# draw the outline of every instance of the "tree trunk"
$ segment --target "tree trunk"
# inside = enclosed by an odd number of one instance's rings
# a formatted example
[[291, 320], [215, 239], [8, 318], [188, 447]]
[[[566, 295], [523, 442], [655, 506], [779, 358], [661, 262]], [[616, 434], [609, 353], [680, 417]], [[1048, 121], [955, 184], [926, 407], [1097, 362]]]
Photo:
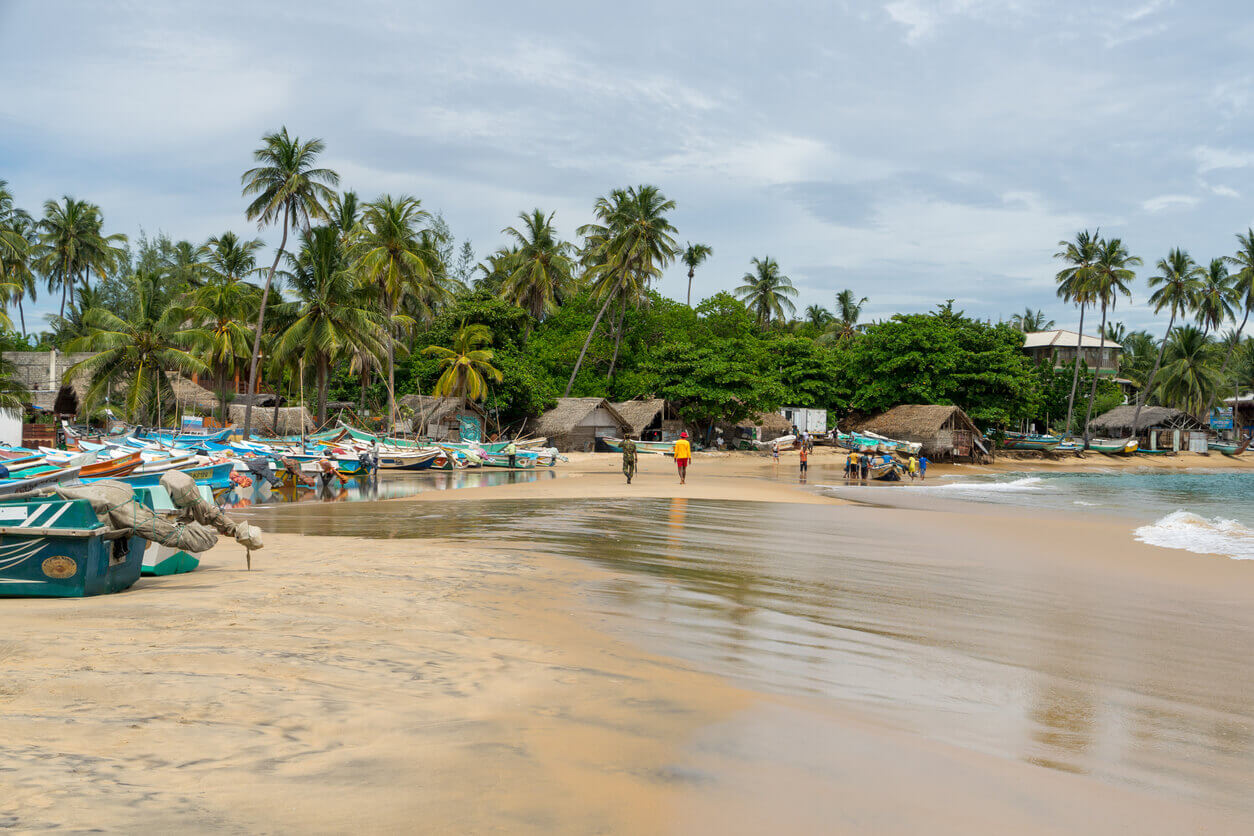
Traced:
[[1141, 410], [1152, 389], [1153, 383], [1160, 368], [1165, 349], [1174, 325], [1174, 321], [1178, 310], [1173, 306], [1168, 328], [1159, 349], [1153, 369], [1137, 399], [1137, 405], [1132, 426], [1135, 431]]
[[388, 369], [387, 389], [388, 399], [388, 417], [384, 435], [390, 435], [395, 422], [396, 413], [394, 379], [394, 341], [390, 329], [394, 327], [391, 321], [395, 313], [389, 313], [388, 349], [387, 353]]
[[361, 385], [359, 403], [359, 417], [364, 414], [365, 408], [366, 391], [369, 381], [369, 374], [370, 370], [363, 359], [361, 378]]
[[18, 301], [19, 312], [21, 324], [22, 335], [24, 340], [27, 338], [27, 334], [24, 317], [23, 301], [21, 296], [19, 296]]
[[322, 429], [326, 422], [326, 412], [328, 379], [327, 368], [328, 362], [325, 354], [320, 354], [317, 361], [318, 419], [317, 424], [318, 428]]
[[[1103, 298], [1101, 328], [1099, 340], [1099, 351], [1097, 367], [1094, 371], [1083, 430], [1083, 446], [1087, 451], [1090, 437], [1089, 432], [1089, 423], [1091, 419], [1096, 390], [1104, 349], [1106, 316], [1107, 308], [1106, 302]], [[1134, 423], [1132, 435], [1136, 436], [1136, 428]]]
[[691, 287], [695, 272], [695, 268], [690, 268], [688, 272], [688, 281], [687, 304], [691, 309]]
[[569, 396], [572, 386], [583, 361], [592, 339], [607, 309], [616, 296], [625, 279], [625, 270], [619, 281], [608, 296], [594, 320], [563, 394], [564, 398]]
[[1080, 356], [1082, 345], [1085, 304], [1081, 302], [1080, 311], [1079, 336], [1077, 342], [1077, 349], [1073, 367], [1073, 379], [1068, 402], [1066, 421], [1063, 434], [1064, 439], [1069, 438], [1071, 433], [1075, 395], [1077, 389], [1080, 364]]
[[607, 376], [607, 381], [611, 380], [614, 372], [620, 347], [623, 325], [625, 315], [626, 299], [621, 302], [619, 316], [617, 321], [615, 343], [611, 362]]
[[[283, 221], [283, 230], [281, 243], [266, 279], [260, 304], [250, 365], [248, 396], [245, 412], [243, 435], [245, 440], [250, 438], [252, 410], [255, 396], [261, 344], [267, 303], [272, 280], [285, 247], [288, 233], [290, 206], [285, 206]], [[276, 405], [278, 395], [276, 390]]]
[[[1226, 351], [1224, 360], [1220, 370], [1221, 377], [1225, 374], [1235, 349], [1240, 343], [1241, 336], [1249, 318], [1251, 308], [1247, 305], [1241, 325], [1238, 327], [1235, 338]], [[1209, 399], [1204, 415], [1209, 416], [1213, 412], [1215, 399], [1219, 396], [1215, 393]], [[1234, 421], [1234, 436], [1236, 433], [1237, 428]]]
[[64, 317], [66, 304], [67, 284], [63, 279], [62, 284], [62, 297], [58, 319], [63, 321]]

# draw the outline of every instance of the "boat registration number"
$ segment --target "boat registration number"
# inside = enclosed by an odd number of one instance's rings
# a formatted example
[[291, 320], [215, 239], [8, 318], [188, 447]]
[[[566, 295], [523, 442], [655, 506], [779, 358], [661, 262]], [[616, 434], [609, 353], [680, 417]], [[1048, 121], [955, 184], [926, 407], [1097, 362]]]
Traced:
[[6, 506], [0, 505], [0, 520], [6, 521], [17, 520], [25, 520], [28, 514], [26, 505], [12, 506]]

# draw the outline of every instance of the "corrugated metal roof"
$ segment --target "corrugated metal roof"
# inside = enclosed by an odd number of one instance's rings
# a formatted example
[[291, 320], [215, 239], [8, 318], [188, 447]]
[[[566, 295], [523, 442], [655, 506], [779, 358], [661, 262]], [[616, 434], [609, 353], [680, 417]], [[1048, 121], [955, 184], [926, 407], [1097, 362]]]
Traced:
[[[1064, 348], [1069, 347], [1074, 348], [1080, 335], [1076, 332], [1062, 329], [1026, 333], [1024, 347], [1029, 348], [1055, 347]], [[1084, 334], [1081, 340], [1081, 346], [1087, 348], [1098, 348], [1103, 345], [1099, 338]], [[1104, 344], [1105, 348], [1122, 349], [1121, 345], [1107, 339]]]

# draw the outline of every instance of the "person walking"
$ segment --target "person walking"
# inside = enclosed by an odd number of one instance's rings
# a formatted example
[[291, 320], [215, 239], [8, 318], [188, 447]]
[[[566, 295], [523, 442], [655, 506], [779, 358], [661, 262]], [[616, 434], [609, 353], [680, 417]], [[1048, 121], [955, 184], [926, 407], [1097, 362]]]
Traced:
[[926, 457], [920, 455], [919, 461], [920, 477], [921, 481], [926, 479], [926, 472], [929, 461]]
[[799, 453], [800, 465], [799, 478], [803, 483], [806, 479], [808, 468], [808, 461], [809, 451], [806, 446], [803, 445]]
[[687, 431], [681, 431], [680, 439], [675, 442], [674, 453], [675, 460], [677, 467], [681, 485], [686, 484], [686, 474], [691, 458], [691, 447], [688, 437]]
[[630, 485], [636, 473], [637, 463], [637, 448], [630, 432], [625, 432], [621, 448], [623, 473], [626, 478], [627, 485]]
[[871, 460], [869, 454], [863, 453], [860, 458], [860, 477], [862, 481], [866, 481], [869, 477]]
[[916, 456], [911, 455], [908, 461], [908, 470], [909, 476], [912, 481], [917, 478], [919, 469], [919, 462]]
[[508, 456], [508, 467], [513, 470], [516, 466], [517, 452], [517, 447], [514, 441], [512, 439], [506, 446], [503, 451], [506, 456]]
[[844, 477], [846, 481], [857, 478], [858, 464], [858, 457], [856, 452], [850, 451], [846, 456]]

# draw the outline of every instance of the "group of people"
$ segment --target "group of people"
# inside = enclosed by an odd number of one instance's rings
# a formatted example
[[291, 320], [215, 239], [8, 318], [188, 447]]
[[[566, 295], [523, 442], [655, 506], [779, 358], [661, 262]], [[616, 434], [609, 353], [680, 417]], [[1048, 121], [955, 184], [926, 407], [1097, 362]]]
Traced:
[[[846, 457], [844, 473], [845, 480], [865, 480], [870, 477], [872, 465], [872, 456], [866, 452], [860, 453], [851, 450]], [[906, 470], [911, 480], [918, 479], [925, 480], [927, 467], [930, 462], [926, 457], [911, 455], [906, 464]]]
[[[625, 432], [621, 448], [623, 473], [628, 485], [636, 475], [638, 451], [631, 432]], [[674, 456], [681, 485], [685, 484], [687, 471], [691, 461], [691, 445], [687, 431], [682, 431], [679, 439], [674, 442]]]

